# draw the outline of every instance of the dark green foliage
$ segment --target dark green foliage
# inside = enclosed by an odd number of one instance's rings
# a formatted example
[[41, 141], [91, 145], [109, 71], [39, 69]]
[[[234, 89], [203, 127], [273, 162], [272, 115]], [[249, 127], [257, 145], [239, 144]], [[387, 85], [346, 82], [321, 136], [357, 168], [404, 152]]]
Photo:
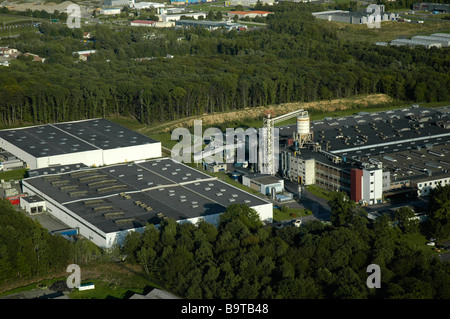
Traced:
[[407, 207], [403, 207], [396, 211], [395, 216], [395, 220], [397, 221], [398, 225], [403, 232], [406, 233], [411, 233], [418, 232], [419, 228], [419, 223], [418, 221], [414, 219], [414, 211], [411, 209]]
[[82, 265], [91, 261], [99, 256], [100, 252], [98, 247], [91, 243], [84, 240], [75, 242], [71, 242], [58, 235], [52, 235], [37, 223], [20, 212], [17, 212], [11, 204], [6, 200], [1, 199], [0, 202], [0, 284], [13, 281], [17, 279], [30, 278], [61, 272], [66, 270], [67, 266], [72, 263]]
[[[0, 111], [2, 124], [11, 125], [23, 122], [40, 123], [57, 122], [112, 115], [134, 116], [142, 123], [150, 124], [191, 116], [264, 105], [348, 97], [358, 94], [385, 93], [399, 100], [437, 102], [448, 100], [450, 83], [448, 48], [439, 49], [380, 47], [363, 43], [352, 44], [337, 38], [336, 31], [326, 24], [318, 23], [310, 13], [315, 7], [297, 3], [284, 2], [269, 9], [275, 12], [266, 18], [267, 27], [245, 32], [215, 30], [211, 31], [200, 28], [185, 30], [175, 30], [114, 27], [98, 25], [81, 29], [69, 29], [65, 25], [43, 23], [40, 28], [42, 34], [24, 33], [20, 37], [8, 40], [8, 45], [24, 52], [32, 52], [48, 59], [44, 64], [27, 61], [18, 61], [8, 68], [3, 68], [0, 77]], [[94, 49], [98, 52], [90, 56], [88, 61], [76, 63], [72, 51]], [[94, 41], [86, 42], [82, 41], [82, 31], [89, 31], [94, 37]], [[157, 57], [153, 60], [138, 62], [134, 58]], [[164, 59], [167, 54], [175, 55], [174, 59]], [[211, 18], [220, 18], [213, 14]]]
[[[253, 232], [259, 228], [263, 226], [263, 224], [259, 218], [258, 214], [255, 210], [250, 208], [248, 205], [242, 204], [231, 204], [227, 209], [225, 213], [220, 216], [220, 227], [231, 228], [230, 224], [234, 221], [240, 221], [245, 228]], [[245, 230], [242, 231], [245, 232]]]
[[[166, 223], [158, 232], [154, 227], [149, 227], [153, 242], [138, 247], [139, 236], [150, 238], [146, 235], [130, 234], [123, 249], [132, 256], [146, 254], [149, 246], [154, 247], [151, 257], [140, 263], [151, 278], [159, 281], [165, 288], [188, 298], [229, 299], [286, 298], [331, 298], [354, 299], [377, 298], [449, 298], [450, 265], [408, 247], [399, 228], [391, 226], [385, 217], [377, 221], [372, 229], [363, 224], [358, 226], [347, 222], [345, 226], [325, 228], [320, 222], [307, 223], [303, 228], [289, 227], [274, 231], [269, 225], [252, 228], [252, 222], [246, 226], [246, 219], [250, 210], [238, 205], [233, 205], [227, 210], [218, 229], [203, 221], [196, 225], [182, 224], [173, 228], [171, 222]], [[365, 269], [372, 263], [380, 264], [382, 285], [381, 289], [369, 289], [366, 285], [368, 274]], [[176, 246], [162, 245], [161, 239], [167, 237], [174, 238]]]
[[428, 207], [430, 223], [432, 228], [433, 236], [442, 239], [446, 238], [450, 236], [450, 185], [442, 186], [438, 185], [436, 188], [431, 191], [429, 198], [429, 207]]

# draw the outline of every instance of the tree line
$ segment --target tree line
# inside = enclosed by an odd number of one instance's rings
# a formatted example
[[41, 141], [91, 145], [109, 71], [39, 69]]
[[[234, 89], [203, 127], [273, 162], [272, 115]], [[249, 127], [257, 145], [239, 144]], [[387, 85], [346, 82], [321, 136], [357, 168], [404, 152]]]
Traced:
[[52, 235], [37, 222], [27, 216], [23, 213], [15, 210], [9, 201], [2, 199], [0, 201], [0, 285], [9, 283], [13, 283], [19, 280], [34, 278], [39, 278], [52, 274], [64, 272], [69, 264], [75, 263], [80, 265], [84, 265], [101, 256], [101, 252], [99, 248], [92, 243], [86, 240], [81, 240], [74, 242], [69, 241], [59, 235]]
[[[202, 221], [195, 225], [187, 223], [179, 224], [172, 220], [165, 221], [158, 230], [150, 225], [143, 233], [133, 232], [127, 236], [123, 249], [127, 256], [127, 262], [140, 265], [149, 276], [177, 295], [188, 298], [229, 299], [270, 299], [274, 298], [291, 299], [383, 299], [450, 298], [450, 264], [430, 256], [408, 244], [406, 234], [418, 230], [401, 226], [392, 226], [389, 217], [378, 218], [373, 225], [369, 225], [365, 216], [347, 206], [344, 213], [348, 217], [343, 220], [334, 219], [332, 226], [327, 226], [318, 221], [310, 221], [300, 228], [289, 226], [279, 229], [263, 225], [259, 220], [255, 211], [245, 205], [232, 204], [221, 217], [218, 228]], [[381, 289], [367, 288], [367, 267], [371, 264], [378, 264], [381, 270]], [[337, 192], [333, 203], [346, 206], [343, 194]], [[335, 211], [335, 216], [343, 213]], [[397, 218], [402, 219], [401, 213]]]
[[[26, 32], [18, 38], [9, 40], [9, 45], [23, 52], [31, 52], [47, 58], [48, 63], [41, 64], [21, 61], [3, 69], [0, 75], [0, 111], [2, 124], [40, 123], [75, 120], [83, 118], [113, 115], [134, 116], [143, 123], [151, 124], [196, 115], [278, 103], [312, 101], [347, 97], [358, 94], [385, 93], [399, 100], [424, 102], [445, 101], [449, 98], [448, 90], [450, 80], [448, 48], [437, 49], [380, 47], [367, 43], [353, 43], [338, 39], [335, 31], [329, 25], [315, 21], [307, 5], [283, 3], [272, 7], [274, 14], [267, 16], [267, 27], [245, 32], [217, 30], [213, 31], [197, 28], [189, 30], [157, 29], [97, 25], [87, 29], [96, 39], [84, 43], [81, 29], [70, 29], [60, 25], [43, 23], [40, 28], [41, 36]], [[77, 61], [72, 51], [96, 49], [87, 62]], [[143, 57], [155, 57], [150, 61], [134, 61]], [[165, 58], [167, 54], [174, 55], [173, 59]]]

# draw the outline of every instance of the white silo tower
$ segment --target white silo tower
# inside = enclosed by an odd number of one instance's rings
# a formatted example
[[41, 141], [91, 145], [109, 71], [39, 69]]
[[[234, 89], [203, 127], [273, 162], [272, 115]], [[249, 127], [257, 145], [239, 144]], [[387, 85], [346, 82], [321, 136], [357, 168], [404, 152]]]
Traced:
[[309, 115], [307, 111], [303, 111], [297, 118], [297, 134], [301, 136], [304, 135], [306, 135], [310, 133], [310, 119]]
[[302, 147], [304, 143], [308, 142], [312, 142], [312, 135], [310, 127], [310, 118], [308, 112], [309, 111], [303, 111], [297, 117], [296, 131], [294, 134], [294, 139], [298, 141], [300, 147]]

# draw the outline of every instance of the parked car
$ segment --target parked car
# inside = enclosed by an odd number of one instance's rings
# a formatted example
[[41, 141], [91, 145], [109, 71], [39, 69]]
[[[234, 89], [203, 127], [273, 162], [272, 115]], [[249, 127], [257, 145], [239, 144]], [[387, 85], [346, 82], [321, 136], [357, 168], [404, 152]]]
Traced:
[[431, 246], [435, 246], [435, 242], [427, 242], [426, 245]]

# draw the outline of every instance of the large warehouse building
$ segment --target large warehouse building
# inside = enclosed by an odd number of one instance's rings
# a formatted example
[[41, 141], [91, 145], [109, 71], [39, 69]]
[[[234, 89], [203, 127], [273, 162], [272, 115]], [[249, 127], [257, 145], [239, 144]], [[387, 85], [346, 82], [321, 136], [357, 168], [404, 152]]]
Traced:
[[120, 244], [128, 232], [133, 230], [142, 231], [147, 223], [157, 225], [166, 218], [172, 218], [179, 222], [188, 222], [195, 223], [201, 219], [216, 225], [219, 217], [229, 205], [236, 203], [246, 204], [257, 211], [261, 219], [272, 223], [273, 207], [271, 203], [176, 161], [167, 158], [144, 161], [139, 161], [95, 168], [84, 168], [53, 174], [49, 173], [27, 178], [22, 181], [23, 192], [43, 199], [47, 212], [71, 228], [76, 228], [80, 234], [101, 247], [110, 247], [116, 243]]
[[102, 118], [62, 123], [40, 125], [36, 126], [4, 130], [0, 130], [0, 147], [14, 155], [21, 160], [31, 169], [45, 168], [56, 165], [64, 165], [80, 163], [90, 166], [100, 166], [145, 159], [161, 157], [161, 143], [136, 132]]

